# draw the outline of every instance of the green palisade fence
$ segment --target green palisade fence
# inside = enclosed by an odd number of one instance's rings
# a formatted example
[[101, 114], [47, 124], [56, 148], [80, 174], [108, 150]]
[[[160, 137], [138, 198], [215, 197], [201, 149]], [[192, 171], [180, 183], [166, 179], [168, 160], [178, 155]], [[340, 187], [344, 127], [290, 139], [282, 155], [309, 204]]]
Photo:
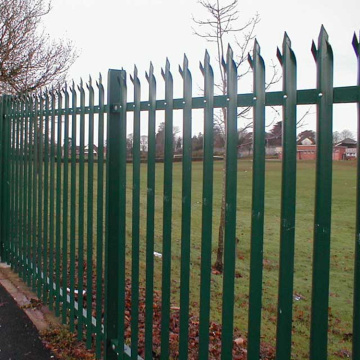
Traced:
[[[330, 307], [332, 261], [333, 141], [333, 104], [357, 103], [358, 153], [360, 140], [360, 50], [358, 38], [354, 35], [353, 43], [358, 63], [357, 86], [333, 87], [333, 55], [326, 30], [322, 27], [317, 45], [311, 46], [318, 74], [316, 89], [297, 90], [297, 64], [289, 37], [285, 33], [282, 50], [277, 53], [282, 69], [282, 91], [265, 91], [265, 66], [257, 40], [249, 60], [253, 73], [253, 93], [238, 94], [238, 74], [233, 52], [230, 46], [223, 64], [227, 80], [226, 95], [215, 95], [214, 74], [208, 52], [200, 66], [203, 77], [203, 96], [193, 97], [193, 82], [187, 57], [179, 69], [182, 80], [182, 98], [173, 98], [174, 82], [169, 60], [162, 71], [165, 91], [164, 100], [157, 100], [157, 84], [152, 63], [146, 77], [148, 86], [142, 86], [136, 66], [131, 79], [131, 91], [126, 70], [109, 70], [106, 96], [101, 76], [94, 86], [92, 80], [37, 93], [14, 96], [2, 95], [0, 103], [0, 258], [14, 269], [39, 296], [100, 359], [215, 359], [299, 358], [294, 341], [295, 294], [297, 190], [298, 167], [296, 138], [298, 105], [315, 105], [317, 113], [317, 156], [315, 173], [314, 210], [312, 252], [312, 285], [309, 289], [309, 311], [305, 335], [308, 358], [318, 360], [333, 358], [329, 352], [332, 315]], [[263, 342], [266, 231], [266, 185], [267, 169], [265, 157], [266, 108], [270, 106], [282, 106], [282, 158], [280, 195], [279, 238], [277, 292], [274, 296], [274, 331], [272, 351], [266, 352]], [[244, 306], [236, 287], [239, 264], [243, 258], [235, 255], [246, 239], [237, 237], [244, 220], [238, 213], [243, 207], [237, 150], [238, 108], [252, 108], [253, 130], [252, 191], [249, 224], [249, 261], [247, 271], [246, 316], [239, 319], [238, 310]], [[353, 299], [349, 299], [352, 329], [345, 329], [353, 347], [342, 353], [360, 360], [360, 160], [357, 156], [356, 195], [355, 208], [348, 210], [356, 214], [354, 254], [350, 252]], [[217, 239], [214, 224], [222, 188], [219, 178], [224, 181], [225, 199], [224, 262], [223, 275], [213, 274], [214, 247]], [[214, 124], [219, 108], [226, 117], [224, 165], [218, 167], [214, 160]], [[203, 121], [203, 158], [200, 164], [193, 162], [192, 127], [201, 110]], [[174, 160], [175, 141], [174, 136], [175, 113], [181, 116], [182, 148], [181, 167]], [[157, 162], [158, 142], [157, 125], [164, 120], [162, 162]], [[141, 143], [144, 128], [147, 134], [146, 147]], [[130, 127], [133, 133], [132, 143], [126, 137]], [[224, 168], [225, 176], [218, 174]]]

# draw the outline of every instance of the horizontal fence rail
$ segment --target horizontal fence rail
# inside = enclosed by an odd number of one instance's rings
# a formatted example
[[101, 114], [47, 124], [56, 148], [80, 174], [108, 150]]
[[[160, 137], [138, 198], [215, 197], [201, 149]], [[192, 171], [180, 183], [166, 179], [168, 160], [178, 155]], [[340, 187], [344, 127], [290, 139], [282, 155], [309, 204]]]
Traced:
[[[326, 31], [322, 27], [317, 46], [313, 43], [312, 50], [317, 69], [317, 89], [298, 90], [296, 58], [286, 33], [278, 56], [282, 69], [282, 91], [266, 92], [265, 65], [257, 40], [249, 60], [253, 73], [253, 93], [238, 95], [238, 73], [231, 46], [223, 63], [227, 81], [226, 95], [215, 95], [214, 73], [208, 52], [200, 66], [203, 77], [204, 96], [194, 97], [191, 73], [187, 57], [179, 69], [182, 79], [183, 98], [173, 99], [174, 82], [168, 60], [162, 72], [165, 90], [164, 100], [157, 100], [157, 83], [152, 63], [147, 75], [148, 100], [141, 99], [142, 87], [137, 68], [131, 77], [131, 91], [125, 70], [109, 70], [106, 95], [101, 75], [95, 85], [92, 80], [30, 95], [2, 96], [0, 106], [0, 255], [55, 312], [101, 359], [218, 359], [301, 358], [305, 352], [312, 360], [332, 358], [334, 312], [331, 308], [332, 246], [338, 239], [332, 235], [333, 167], [333, 104], [357, 103], [358, 128], [357, 153], [360, 141], [360, 68], [358, 37], [354, 36], [353, 43], [359, 68], [356, 86], [333, 87], [333, 55]], [[315, 104], [317, 113], [317, 136], [314, 196], [314, 220], [300, 226], [313, 227], [312, 251], [306, 255], [312, 260], [309, 298], [302, 309], [293, 300], [306, 298], [296, 293], [297, 259], [304, 254], [295, 255], [304, 239], [297, 237], [296, 226], [301, 208], [298, 192], [299, 172], [297, 158], [297, 106]], [[270, 106], [282, 106], [282, 160], [279, 181], [278, 234], [270, 238], [267, 229], [267, 166], [265, 149], [266, 119], [265, 109]], [[346, 255], [352, 261], [351, 270], [353, 299], [347, 299], [354, 310], [349, 315], [352, 328], [342, 329], [342, 354], [360, 360], [360, 271], [359, 194], [360, 161], [357, 155], [356, 194], [353, 208], [347, 210], [356, 214], [354, 250]], [[243, 209], [243, 184], [238, 157], [238, 110], [242, 107], [251, 107], [253, 124], [249, 217], [245, 220]], [[193, 160], [192, 129], [197, 108], [203, 112], [203, 128], [202, 161], [197, 165]], [[214, 127], [218, 110], [225, 122], [225, 146], [221, 164], [215, 164]], [[269, 305], [269, 260], [265, 255], [271, 240], [278, 243], [276, 275], [270, 287], [278, 289]], [[212, 267], [220, 217], [224, 219], [223, 239], [223, 269]], [[182, 115], [181, 164], [175, 164], [174, 111]], [[302, 336], [296, 332], [297, 320], [303, 321]], [[269, 343], [266, 331], [273, 331], [274, 344]], [[141, 144], [146, 123], [146, 146]], [[163, 164], [156, 164], [160, 151]], [[127, 135], [131, 130], [133, 135], [130, 144]], [[163, 118], [163, 128], [156, 129]]]

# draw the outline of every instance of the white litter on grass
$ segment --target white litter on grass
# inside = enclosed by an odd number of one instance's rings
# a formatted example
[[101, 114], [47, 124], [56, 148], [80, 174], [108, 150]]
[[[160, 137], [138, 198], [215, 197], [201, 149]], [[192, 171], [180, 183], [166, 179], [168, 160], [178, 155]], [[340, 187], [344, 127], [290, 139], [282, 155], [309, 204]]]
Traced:
[[[74, 289], [74, 294], [77, 295], [78, 295], [79, 291], [80, 290]], [[67, 287], [67, 293], [70, 293], [71, 292], [69, 287], [68, 289]], [[83, 290], [82, 295], [83, 293], [83, 297], [86, 293], [86, 290]]]
[[154, 256], [161, 258], [162, 258], [162, 254], [158, 252], [154, 251]]

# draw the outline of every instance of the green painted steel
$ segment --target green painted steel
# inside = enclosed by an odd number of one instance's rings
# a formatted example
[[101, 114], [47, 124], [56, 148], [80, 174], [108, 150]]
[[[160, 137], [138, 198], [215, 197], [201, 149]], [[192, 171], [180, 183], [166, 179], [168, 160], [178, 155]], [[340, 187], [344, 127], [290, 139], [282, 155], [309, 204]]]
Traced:
[[148, 150], [147, 187], [146, 238], [146, 301], [145, 306], [146, 310], [145, 319], [145, 359], [151, 359], [153, 355], [153, 301], [154, 279], [154, 235], [155, 199], [155, 164], [156, 144], [155, 140], [156, 124], [156, 82], [154, 74], [154, 69], [152, 64], [150, 64], [149, 72], [146, 76], [149, 86], [149, 98], [148, 121]]
[[[107, 99], [110, 106], [108, 114], [108, 141], [107, 164], [107, 220], [106, 239], [105, 308], [105, 359], [116, 359], [123, 358], [124, 339], [122, 335], [124, 331], [124, 311], [125, 265], [124, 261], [125, 253], [125, 201], [126, 153], [126, 120], [126, 75], [125, 71], [109, 70], [108, 81]], [[118, 341], [120, 351], [112, 348], [112, 341]]]
[[[359, 91], [359, 97], [357, 107], [358, 124], [357, 145], [357, 186], [356, 209], [356, 229], [355, 238], [354, 283], [353, 318], [353, 326], [352, 359], [360, 359], [360, 156], [359, 158], [360, 150], [360, 89]], [[360, 45], [356, 35], [354, 35], [353, 42], [353, 46], [357, 57], [358, 65], [358, 74], [357, 83], [360, 87]]]
[[32, 258], [33, 240], [32, 236], [33, 232], [32, 233], [33, 221], [33, 210], [32, 201], [33, 197], [32, 194], [34, 190], [33, 181], [33, 177], [32, 175], [34, 171], [33, 160], [33, 150], [34, 152], [33, 142], [35, 137], [34, 134], [34, 120], [31, 114], [33, 109], [33, 100], [31, 97], [28, 99], [29, 119], [29, 134], [28, 148], [29, 146], [28, 155], [28, 161], [29, 159], [28, 166], [28, 235], [29, 239], [28, 250], [28, 260], [29, 258], [28, 271], [27, 282], [28, 286], [31, 286], [33, 268], [30, 263]]
[[295, 55], [291, 48], [291, 41], [285, 32], [283, 43], [282, 54], [278, 50], [278, 57], [283, 69], [283, 91], [284, 95], [283, 112], [283, 145], [281, 211], [280, 242], [279, 288], [278, 290], [277, 333], [276, 355], [278, 360], [291, 359], [292, 319], [294, 268], [295, 219], [296, 201], [296, 155], [297, 151], [296, 140], [296, 129], [297, 125], [296, 112], [296, 60]]
[[172, 228], [171, 224], [172, 218], [172, 199], [173, 147], [173, 81], [169, 62], [167, 59], [164, 71], [162, 68], [162, 73], [165, 83], [165, 131], [164, 158], [164, 174], [163, 197], [163, 215], [162, 258], [162, 292], [161, 331], [161, 360], [168, 360], [170, 355], [169, 348], [170, 302], [171, 286], [171, 258]]
[[131, 284], [131, 349], [132, 347], [131, 357], [133, 360], [137, 360], [139, 333], [138, 325], [139, 319], [139, 267], [140, 262], [139, 258], [140, 252], [140, 138], [141, 134], [140, 123], [140, 103], [141, 85], [138, 76], [138, 71], [135, 66], [133, 77], [130, 77], [134, 87], [134, 107], [135, 105], [133, 124], [133, 147], [132, 151], [133, 165], [133, 174], [132, 209], [132, 261]]
[[[50, 151], [49, 146], [50, 124], [50, 120], [49, 115], [45, 115], [44, 122], [45, 131], [44, 134], [44, 158], [44, 191], [43, 216], [44, 220], [43, 231], [44, 229], [43, 238], [43, 272], [45, 279], [48, 277], [48, 260], [51, 261], [51, 257], [48, 256], [49, 232], [49, 155]], [[48, 294], [49, 288], [46, 280], [43, 284], [43, 293], [42, 297], [44, 302], [47, 303], [48, 301]], [[49, 95], [47, 91], [44, 95], [45, 101], [45, 111], [47, 112], [49, 108]], [[25, 125], [26, 128], [26, 122]]]
[[[23, 139], [24, 133], [24, 123], [22, 115], [20, 118], [20, 136], [19, 165], [20, 169], [19, 176], [19, 230], [18, 228], [19, 234], [19, 245], [20, 249], [19, 254], [19, 277], [23, 277], [24, 266], [22, 254], [24, 250], [25, 238], [24, 228], [25, 228], [24, 216], [25, 212], [23, 207], [24, 203], [24, 159], [23, 155], [24, 145]], [[20, 113], [23, 113], [23, 108], [24, 104], [21, 101], [20, 108]]]
[[[60, 316], [60, 303], [61, 301], [60, 288], [61, 256], [61, 228], [62, 206], [61, 202], [62, 202], [61, 194], [62, 194], [62, 151], [62, 119], [58, 114], [56, 121], [57, 121], [56, 142], [56, 209], [55, 213], [56, 218], [55, 235], [55, 258], [56, 266], [55, 275], [56, 289], [55, 308], [55, 312], [56, 316]], [[58, 110], [62, 108], [63, 97], [60, 88], [57, 92], [57, 102]]]
[[[69, 202], [68, 200], [69, 196], [68, 192], [69, 176], [69, 109], [69, 95], [66, 83], [63, 91], [65, 111], [64, 118], [60, 120], [63, 124], [64, 137], [62, 154], [63, 162], [63, 189], [62, 198], [63, 196], [62, 205], [62, 217], [63, 221], [62, 234], [62, 283], [63, 290], [68, 288], [68, 216]], [[68, 304], [64, 295], [63, 294], [62, 303], [62, 322], [67, 324], [68, 313], [67, 315]], [[67, 290], [65, 292], [67, 295]]]
[[6, 163], [9, 161], [6, 157], [6, 139], [7, 135], [6, 130], [6, 96], [2, 95], [0, 99], [0, 178], [0, 241], [0, 262], [6, 262], [6, 247], [7, 249], [6, 236], [5, 213], [7, 208], [6, 207], [6, 196], [5, 192], [6, 184]]
[[222, 324], [222, 328], [221, 347], [222, 345], [221, 360], [232, 359], [233, 333], [234, 297], [235, 263], [236, 243], [236, 209], [237, 187], [237, 144], [238, 140], [237, 129], [237, 67], [234, 60], [234, 53], [229, 45], [227, 52], [227, 62], [223, 64], [226, 70], [228, 104], [226, 108], [226, 168], [225, 191], [225, 223], [224, 246], [224, 261], [223, 284]]
[[[77, 98], [77, 94], [76, 89], [73, 82], [71, 89], [72, 108], [71, 125], [71, 181], [70, 210], [70, 257], [70, 288], [69, 286], [70, 294], [70, 320], [69, 318], [70, 326], [70, 331], [75, 331], [75, 288], [76, 276], [75, 272], [76, 252], [76, 234], [77, 236], [76, 227], [76, 197], [77, 193], [76, 188], [76, 173], [77, 169], [76, 160], [76, 150], [77, 128], [77, 118], [76, 114]], [[70, 141], [69, 146], [70, 148]]]
[[83, 324], [84, 320], [82, 315], [82, 311], [84, 302], [84, 247], [84, 233], [85, 203], [84, 205], [85, 197], [85, 165], [84, 161], [85, 153], [84, 155], [85, 147], [85, 116], [84, 112], [85, 108], [85, 93], [82, 79], [79, 87], [78, 85], [78, 89], [80, 93], [80, 107], [82, 111], [80, 115], [79, 140], [80, 140], [79, 147], [79, 168], [78, 191], [78, 199], [79, 203], [78, 216], [78, 278], [77, 276], [78, 283], [78, 314], [77, 312], [78, 326], [77, 331], [79, 340], [83, 338]]
[[206, 51], [203, 66], [200, 62], [200, 68], [204, 77], [205, 102], [204, 119], [204, 150], [203, 173], [202, 215], [201, 252], [201, 275], [200, 298], [199, 340], [199, 357], [202, 359], [208, 359], [209, 351], [209, 334], [210, 312], [211, 271], [212, 227], [207, 225], [212, 223], [213, 219], [213, 146], [214, 110], [214, 75], [213, 70], [210, 64], [210, 56]]
[[262, 269], [263, 259], [264, 221], [265, 176], [265, 76], [265, 65], [260, 53], [260, 47], [255, 39], [253, 54], [253, 60], [249, 56], [250, 63], [253, 69], [254, 96], [253, 135], [253, 156], [252, 199], [251, 226], [251, 244], [250, 267], [250, 277], [248, 327], [248, 358], [251, 360], [260, 358], [260, 340], [261, 320], [262, 298], [262, 283], [263, 273]]
[[183, 113], [183, 152], [182, 175], [182, 208], [181, 231], [181, 264], [180, 287], [180, 323], [179, 346], [179, 359], [188, 359], [189, 311], [189, 300], [190, 292], [189, 288], [190, 278], [190, 258], [191, 236], [191, 196], [192, 166], [192, 123], [191, 119], [192, 113], [191, 105], [192, 95], [192, 81], [191, 74], [188, 67], [188, 59], [184, 55], [183, 68], [179, 67], [180, 73], [183, 79], [183, 95], [185, 106]]
[[38, 189], [37, 212], [38, 210], [37, 218], [38, 222], [37, 227], [37, 267], [36, 280], [37, 294], [40, 299], [42, 292], [42, 285], [41, 274], [43, 271], [43, 240], [41, 234], [43, 234], [43, 151], [44, 153], [43, 145], [44, 141], [43, 137], [44, 129], [43, 117], [44, 109], [44, 100], [42, 96], [38, 96], [38, 107], [39, 111], [38, 115], [39, 119], [38, 128], [38, 162], [37, 167]]
[[[97, 190], [97, 234], [96, 257], [96, 336], [96, 354], [97, 358], [101, 358], [102, 350], [102, 343], [103, 339], [102, 334], [102, 313], [103, 305], [102, 307], [103, 291], [103, 248], [104, 240], [103, 236], [104, 224], [104, 134], [104, 112], [103, 110], [99, 113], [98, 122], [98, 170], [97, 175], [98, 179]], [[99, 93], [98, 97], [99, 106], [102, 110], [104, 106], [104, 88], [102, 84], [102, 79], [100, 74], [97, 84]]]
[[[16, 100], [15, 105], [16, 117], [16, 121], [14, 125], [14, 181], [14, 206], [13, 210], [14, 216], [13, 230], [14, 246], [14, 252], [13, 254], [14, 258], [13, 269], [18, 272], [19, 269], [19, 255], [20, 251], [19, 242], [20, 219], [18, 213], [19, 215], [19, 160], [20, 156], [19, 153], [20, 131], [20, 120], [18, 115], [20, 103]], [[33, 230], [37, 227], [33, 226]], [[36, 194], [33, 198], [36, 199]], [[36, 209], [36, 207], [33, 208]]]
[[316, 173], [314, 235], [313, 265], [312, 305], [311, 322], [310, 353], [310, 358], [316, 360], [327, 359], [328, 306], [329, 300], [330, 244], [331, 220], [332, 163], [332, 134], [333, 78], [333, 58], [331, 46], [328, 42], [328, 36], [323, 26], [320, 34], [317, 50], [313, 42], [313, 52], [317, 65], [317, 83], [318, 93], [317, 114], [317, 150]]
[[4, 134], [5, 126], [5, 97], [1, 95], [0, 102], [0, 175], [1, 179], [0, 180], [0, 261], [4, 262], [5, 258], [5, 246], [6, 246], [4, 238], [4, 219], [3, 214], [5, 210], [4, 193], [5, 182], [4, 181], [4, 172], [5, 162], [4, 155], [5, 147], [4, 143], [5, 139], [5, 132]]
[[[326, 32], [322, 27], [317, 48], [312, 48], [317, 64], [317, 89], [297, 90], [296, 61], [289, 37], [285, 33], [282, 50], [277, 52], [284, 74], [282, 91], [265, 92], [265, 65], [256, 41], [251, 61], [254, 74], [254, 91], [246, 94], [237, 94], [238, 75], [233, 53], [229, 47], [225, 67], [227, 86], [225, 95], [215, 96], [214, 74], [207, 51], [200, 68], [204, 78], [204, 96], [194, 97], [192, 79], [186, 55], [180, 68], [182, 97], [173, 99], [174, 86], [168, 59], [162, 74], [165, 81], [165, 98], [156, 99], [156, 80], [152, 63], [146, 77], [148, 84], [148, 99], [141, 100], [140, 74], [135, 66], [132, 78], [133, 101], [127, 102], [126, 71], [110, 69], [108, 77], [107, 105], [101, 76], [93, 89], [91, 78], [87, 84], [48, 90], [42, 93], [0, 97], [0, 258], [11, 265], [57, 314], [90, 347], [94, 346], [97, 359], [140, 359], [139, 354], [147, 359], [178, 357], [183, 360], [190, 358], [190, 347], [195, 342], [200, 360], [212, 357], [213, 318], [212, 265], [214, 213], [214, 167], [214, 131], [216, 110], [226, 115], [225, 194], [226, 204], [221, 326], [215, 333], [221, 340], [221, 359], [231, 359], [234, 355], [234, 313], [239, 304], [235, 288], [236, 246], [236, 231], [242, 232], [242, 220], [237, 221], [236, 214], [243, 204], [240, 197], [237, 210], [237, 188], [243, 185], [237, 181], [238, 107], [251, 107], [254, 113], [250, 273], [247, 349], [248, 360], [260, 358], [263, 281], [264, 204], [265, 168], [265, 106], [281, 106], [283, 110], [283, 132], [279, 271], [276, 338], [276, 360], [285, 360], [297, 355], [292, 353], [292, 322], [294, 282], [296, 195], [296, 110], [298, 105], [317, 104], [318, 148], [317, 152], [310, 348], [310, 359], [327, 359], [329, 289], [332, 163], [332, 106], [338, 103], [357, 103], [360, 129], [360, 62], [357, 86], [332, 87], [333, 57]], [[360, 357], [360, 288], [359, 179], [357, 179], [353, 317], [353, 359]], [[195, 186], [202, 194], [194, 194], [195, 184], [192, 175], [192, 128], [202, 110], [204, 123], [204, 160], [195, 166], [202, 168], [202, 182]], [[155, 194], [156, 174], [156, 159], [158, 149], [156, 129], [160, 121], [165, 121], [164, 180]], [[174, 125], [182, 119], [182, 167], [173, 174], [174, 150]], [[133, 144], [127, 160], [127, 113], [133, 115]], [[199, 281], [199, 305], [189, 292], [195, 281]], [[201, 241], [200, 257], [194, 260], [192, 250], [198, 236]], [[162, 258], [154, 261], [154, 249], [162, 242]], [[161, 313], [160, 339], [153, 337]], [[174, 196], [181, 194], [181, 209], [175, 209]], [[193, 265], [200, 267], [200, 280], [192, 275]], [[355, 35], [353, 43], [359, 63], [359, 42]], [[175, 176], [181, 176], [181, 189], [174, 189]], [[147, 131], [148, 142], [146, 151], [140, 137]], [[201, 219], [194, 219], [196, 206], [201, 207]], [[132, 183], [127, 183], [127, 168], [132, 170]], [[360, 163], [357, 159], [357, 177], [360, 178]], [[146, 190], [139, 187], [146, 176]], [[197, 326], [198, 334], [194, 339], [190, 336]], [[147, 164], [140, 164], [147, 151]], [[177, 239], [173, 228], [182, 232]], [[240, 237], [239, 246], [248, 240]], [[194, 198], [201, 195], [201, 201], [195, 203]], [[181, 270], [175, 273], [174, 268], [179, 265]], [[179, 247], [182, 254], [174, 254]], [[160, 297], [159, 305], [153, 302]]]
[[49, 252], [50, 256], [49, 267], [49, 306], [51, 310], [53, 308], [54, 296], [54, 276], [53, 278], [54, 270], [54, 245], [55, 225], [54, 221], [55, 219], [55, 196], [54, 192], [55, 178], [55, 100], [56, 102], [54, 90], [51, 93], [51, 121], [50, 128], [51, 126], [50, 137], [50, 175], [49, 194], [50, 200], [49, 207]]
[[93, 290], [93, 216], [93, 198], [94, 188], [93, 184], [94, 170], [94, 111], [93, 113], [94, 105], [94, 90], [92, 86], [92, 80], [90, 76], [89, 83], [87, 84], [89, 100], [89, 108], [90, 112], [88, 118], [88, 166], [87, 173], [88, 177], [87, 186], [87, 253], [86, 260], [87, 264], [86, 287], [86, 291], [87, 295], [86, 300], [86, 310], [87, 314], [86, 329], [86, 346], [91, 349], [92, 339], [92, 312]]
[[3, 156], [4, 152], [4, 138], [5, 140], [4, 131], [4, 124], [5, 120], [4, 113], [4, 109], [5, 105], [4, 96], [0, 97], [0, 177], [1, 175], [0, 184], [0, 261], [4, 262], [4, 257], [5, 247], [3, 230], [4, 226], [3, 219], [3, 213], [5, 208], [4, 204], [3, 195], [4, 197], [3, 188], [5, 186], [4, 181], [4, 170], [3, 172], [4, 164], [4, 160]]
[[80, 123], [79, 136], [80, 140], [79, 159], [79, 181], [78, 185], [79, 189], [78, 193], [79, 195], [79, 212], [78, 214], [79, 218], [78, 225], [79, 230], [78, 237], [79, 235], [78, 246], [78, 300], [78, 339], [83, 340], [83, 332], [84, 320], [82, 315], [82, 311], [84, 303], [84, 262], [85, 220], [85, 116], [84, 112], [85, 108], [85, 94], [83, 81], [81, 79], [80, 85], [78, 89], [80, 93], [80, 107], [82, 111], [80, 115]]
[[38, 106], [39, 104], [39, 100], [36, 96], [33, 103], [34, 109], [32, 116], [33, 116], [33, 171], [32, 173], [33, 177], [33, 181], [32, 185], [33, 189], [32, 196], [33, 194], [32, 203], [33, 208], [32, 219], [32, 238], [33, 238], [31, 258], [32, 260], [32, 287], [33, 291], [36, 291], [37, 285], [37, 277], [36, 268], [38, 264], [37, 254], [38, 246], [39, 239], [37, 231], [37, 219], [38, 203], [37, 205], [38, 197], [38, 177], [39, 167], [38, 169], [39, 161], [39, 135], [38, 120], [39, 110]]

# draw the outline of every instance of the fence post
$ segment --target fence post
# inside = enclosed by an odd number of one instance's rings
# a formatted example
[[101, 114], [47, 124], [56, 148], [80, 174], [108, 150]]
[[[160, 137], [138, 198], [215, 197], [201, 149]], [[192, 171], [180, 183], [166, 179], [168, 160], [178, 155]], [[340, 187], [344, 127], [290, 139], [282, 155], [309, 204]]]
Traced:
[[2, 219], [4, 203], [3, 198], [4, 177], [3, 176], [3, 166], [4, 146], [3, 135], [4, 125], [3, 127], [4, 121], [4, 96], [2, 96], [0, 100], [0, 180], [0, 234], [0, 261], [4, 261], [4, 252], [3, 229], [3, 223]]
[[0, 249], [0, 260], [3, 262], [8, 262], [8, 252], [6, 245], [8, 237], [9, 225], [9, 181], [8, 177], [9, 157], [8, 159], [9, 153], [10, 129], [8, 125], [6, 109], [7, 109], [8, 99], [8, 95], [2, 95], [0, 101], [0, 180]]
[[107, 171], [107, 184], [106, 229], [105, 308], [105, 359], [108, 360], [123, 358], [124, 341], [123, 338], [124, 322], [123, 318], [125, 303], [125, 213], [126, 173], [126, 74], [125, 70], [112, 70], [110, 69], [108, 73], [108, 87], [107, 98], [108, 102]]

